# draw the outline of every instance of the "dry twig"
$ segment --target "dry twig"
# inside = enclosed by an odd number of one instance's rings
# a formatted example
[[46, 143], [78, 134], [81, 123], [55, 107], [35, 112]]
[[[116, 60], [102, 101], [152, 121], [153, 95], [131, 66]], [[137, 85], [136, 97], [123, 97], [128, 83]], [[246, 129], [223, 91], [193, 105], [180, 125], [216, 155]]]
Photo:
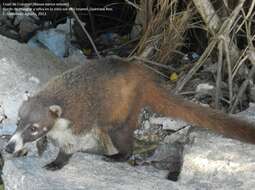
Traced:
[[86, 35], [90, 42], [95, 52], [98, 57], [98, 58], [102, 58], [102, 57], [98, 51], [96, 47], [95, 43], [94, 43], [92, 38], [82, 23], [75, 11], [71, 6], [69, 9], [71, 13], [72, 13], [74, 17], [77, 21]]
[[140, 10], [140, 7], [136, 4], [128, 0], [125, 0], [126, 3], [135, 8], [139, 10]]
[[228, 79], [229, 95], [229, 99], [230, 103], [232, 102], [233, 94], [233, 87], [232, 80], [233, 82], [232, 75], [232, 66], [230, 58], [230, 55], [227, 42], [225, 41], [227, 40], [224, 40], [224, 44], [223, 42], [225, 52], [227, 65], [228, 73]]
[[246, 79], [242, 84], [236, 97], [234, 101], [234, 102], [230, 108], [230, 113], [234, 113], [234, 112], [239, 101], [243, 95], [248, 85], [252, 79], [253, 76], [255, 72], [255, 60], [252, 61], [254, 61], [253, 64], [253, 65]]
[[144, 55], [144, 52], [146, 52], [146, 58], [159, 62], [163, 64], [169, 62], [173, 54], [183, 43], [183, 36], [185, 32], [189, 26], [189, 22], [191, 18], [192, 13], [190, 5], [187, 7], [186, 11], [180, 12], [177, 13], [176, 6], [177, 0], [171, 0], [173, 1], [165, 0], [161, 0], [157, 1], [157, 4], [153, 7], [153, 0], [150, 0], [141, 2], [141, 7], [143, 15], [143, 25], [144, 33], [137, 47], [136, 55]]
[[223, 59], [223, 43], [221, 40], [218, 45], [218, 52], [219, 50], [218, 61], [217, 73], [216, 86], [216, 90], [215, 105], [216, 109], [219, 109], [219, 100], [221, 92], [221, 82], [222, 76], [221, 78], [222, 73]]
[[[208, 0], [193, 0], [194, 3], [197, 9], [204, 21], [208, 29], [213, 36], [215, 36], [220, 29], [222, 25], [221, 26], [221, 21], [219, 17], [213, 7], [212, 3]], [[225, 40], [229, 45], [230, 49], [231, 61], [236, 62], [237, 58], [238, 60], [239, 51], [236, 45], [232, 42], [230, 37], [229, 36], [229, 32], [226, 32], [224, 36], [225, 36]], [[240, 12], [239, 8], [236, 7], [232, 14], [234, 13], [238, 13]], [[241, 5], [241, 8], [245, 0], [240, 0], [238, 6]], [[228, 17], [234, 21], [236, 18], [236, 16], [230, 15], [232, 16]], [[234, 24], [231, 22], [229, 22], [229, 26], [231, 27]], [[230, 28], [228, 30], [226, 27], [226, 30], [230, 31]]]
[[[236, 7], [232, 12], [230, 16], [225, 20], [217, 33], [215, 38], [211, 41], [204, 52], [200, 58], [194, 66], [182, 80], [178, 82], [176, 89], [176, 93], [181, 91], [184, 86], [192, 77], [203, 64], [209, 56], [212, 51], [215, 47], [216, 45], [219, 41], [219, 39], [224, 39], [222, 40], [226, 41], [226, 44], [229, 44], [228, 39], [227, 37], [230, 32], [231, 27], [235, 21], [240, 11], [241, 10], [245, 0], [239, 0], [239, 4]], [[226, 46], [224, 47], [228, 47], [230, 46]]]

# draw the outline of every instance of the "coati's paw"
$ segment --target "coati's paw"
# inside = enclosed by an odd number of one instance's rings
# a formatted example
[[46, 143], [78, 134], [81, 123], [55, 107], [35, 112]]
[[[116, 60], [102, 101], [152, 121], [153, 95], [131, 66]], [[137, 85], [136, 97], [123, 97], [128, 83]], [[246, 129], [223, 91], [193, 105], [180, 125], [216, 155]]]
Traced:
[[60, 169], [64, 167], [63, 166], [66, 164], [54, 161], [50, 163], [45, 165], [44, 168], [48, 170], [55, 171]]
[[175, 171], [173, 172], [169, 172], [167, 176], [167, 180], [168, 179], [172, 181], [177, 181], [178, 179], [178, 177], [180, 173], [180, 171]]
[[113, 155], [108, 156], [110, 155], [105, 155], [102, 159], [107, 162], [126, 162], [129, 158], [129, 156], [124, 154], [120, 154], [121, 153]]
[[43, 137], [36, 142], [37, 152], [38, 150], [38, 155], [41, 157], [43, 153], [44, 153], [47, 148], [47, 137], [45, 137], [47, 136]]
[[61, 150], [60, 150], [58, 155], [56, 159], [52, 162], [44, 166], [45, 169], [53, 171], [61, 169], [61, 168], [67, 164], [69, 160], [72, 155], [73, 154], [68, 154], [64, 152]]

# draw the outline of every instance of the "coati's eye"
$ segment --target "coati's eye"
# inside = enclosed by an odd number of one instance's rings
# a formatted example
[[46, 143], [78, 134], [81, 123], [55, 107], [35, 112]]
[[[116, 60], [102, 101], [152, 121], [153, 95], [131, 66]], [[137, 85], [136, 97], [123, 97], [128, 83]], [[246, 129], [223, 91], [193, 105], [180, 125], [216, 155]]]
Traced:
[[38, 124], [33, 124], [30, 128], [31, 133], [32, 132], [36, 132], [39, 126]]
[[37, 127], [33, 126], [31, 126], [30, 129], [31, 132], [36, 132], [37, 131]]

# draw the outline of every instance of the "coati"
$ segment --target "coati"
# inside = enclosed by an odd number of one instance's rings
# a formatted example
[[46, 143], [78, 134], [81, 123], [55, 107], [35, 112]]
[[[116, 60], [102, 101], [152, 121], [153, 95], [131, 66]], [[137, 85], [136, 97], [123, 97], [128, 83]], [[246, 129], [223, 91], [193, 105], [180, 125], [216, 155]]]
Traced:
[[154, 111], [170, 117], [178, 118], [195, 125], [208, 128], [232, 138], [238, 139], [245, 142], [251, 143], [255, 143], [255, 125], [212, 109], [200, 106], [170, 94], [156, 83], [156, 76], [153, 72], [142, 65], [137, 63], [130, 63], [114, 58], [105, 58], [105, 59], [93, 61], [70, 70], [51, 80], [36, 94], [23, 103], [19, 110], [19, 120], [17, 124], [17, 129], [9, 141], [6, 147], [7, 152], [16, 154], [23, 149], [25, 143], [38, 140], [37, 145], [40, 154], [44, 151], [46, 139], [52, 140], [59, 148], [59, 152], [57, 158], [52, 162], [44, 166], [50, 170], [56, 170], [61, 168], [66, 164], [73, 153], [77, 151], [84, 151], [108, 155], [116, 159], [126, 159], [131, 155], [133, 146], [133, 131], [138, 128], [138, 116], [142, 108], [149, 105]]

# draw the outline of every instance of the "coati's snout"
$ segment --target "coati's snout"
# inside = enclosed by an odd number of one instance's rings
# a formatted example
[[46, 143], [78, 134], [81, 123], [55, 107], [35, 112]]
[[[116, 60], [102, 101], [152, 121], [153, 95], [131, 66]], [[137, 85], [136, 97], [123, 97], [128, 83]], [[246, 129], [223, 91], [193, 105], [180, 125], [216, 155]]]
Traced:
[[33, 100], [29, 100], [25, 102], [24, 102], [20, 108], [19, 111], [19, 118], [17, 123], [17, 127], [15, 132], [12, 136], [7, 145], [5, 148], [6, 152], [11, 153], [16, 153], [22, 150], [27, 142], [31, 142], [41, 138], [41, 137], [45, 136], [50, 129], [51, 129], [54, 124], [56, 120], [60, 116], [62, 112], [61, 107], [57, 105], [45, 106], [44, 105], [39, 103], [33, 104], [33, 106], [31, 106], [32, 102], [29, 102]]
[[47, 127], [40, 127], [40, 125], [36, 123], [32, 123], [24, 126], [20, 125], [17, 125], [17, 129], [9, 141], [5, 149], [7, 153], [14, 153], [19, 151], [22, 150], [25, 143], [34, 141], [38, 139], [46, 134], [48, 130]]

